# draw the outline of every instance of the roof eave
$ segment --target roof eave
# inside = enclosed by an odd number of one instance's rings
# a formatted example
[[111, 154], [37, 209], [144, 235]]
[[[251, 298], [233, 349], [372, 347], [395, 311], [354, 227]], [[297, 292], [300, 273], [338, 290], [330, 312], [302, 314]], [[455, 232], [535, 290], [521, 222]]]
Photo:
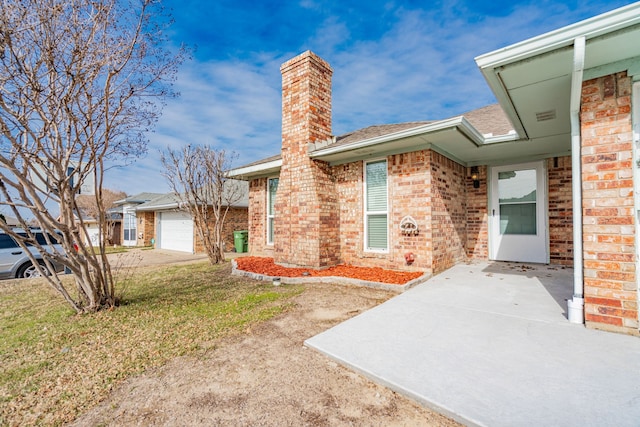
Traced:
[[241, 180], [248, 180], [276, 173], [278, 173], [282, 165], [282, 159], [272, 161], [230, 170], [229, 173], [229, 177]]
[[161, 210], [174, 209], [178, 208], [178, 203], [172, 203], [168, 204], [138, 207], [134, 210], [139, 211], [156, 211]]
[[382, 153], [386, 151], [384, 144], [388, 142], [416, 136], [426, 135], [447, 130], [456, 130], [462, 134], [477, 147], [481, 146], [485, 143], [485, 139], [479, 131], [475, 129], [467, 119], [462, 116], [457, 117], [423, 125], [401, 131], [343, 145], [334, 146], [330, 146], [316, 150], [310, 153], [310, 157], [322, 160], [325, 157], [357, 150], [361, 150], [365, 148], [371, 148]]

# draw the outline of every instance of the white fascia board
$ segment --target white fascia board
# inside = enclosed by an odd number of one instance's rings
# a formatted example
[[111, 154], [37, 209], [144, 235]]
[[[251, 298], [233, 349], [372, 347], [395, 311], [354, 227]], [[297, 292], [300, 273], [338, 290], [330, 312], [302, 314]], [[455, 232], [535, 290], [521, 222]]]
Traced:
[[544, 34], [535, 37], [474, 58], [476, 62], [481, 69], [498, 67], [565, 47], [572, 46], [574, 41], [577, 37], [584, 36], [588, 39], [612, 32], [640, 23], [640, 1], [632, 4]]
[[404, 138], [437, 132], [456, 128], [468, 138], [473, 143], [477, 146], [483, 145], [485, 140], [481, 133], [474, 128], [467, 119], [462, 116], [452, 118], [416, 127], [405, 130], [380, 136], [359, 141], [349, 144], [334, 146], [330, 146], [310, 153], [310, 158], [316, 158], [328, 155], [365, 148]]
[[483, 145], [487, 145], [499, 143], [510, 142], [516, 141], [520, 139], [519, 135], [515, 132], [510, 134], [487, 137], [486, 137]]
[[136, 211], [157, 211], [170, 209], [174, 209], [178, 207], [178, 203], [174, 202], [175, 203], [167, 204], [150, 206], [146, 207], [136, 208]]
[[250, 166], [233, 169], [229, 171], [229, 177], [237, 179], [242, 179], [249, 176], [258, 175], [268, 170], [273, 169], [281, 168], [282, 164], [282, 159], [279, 159], [268, 162]]

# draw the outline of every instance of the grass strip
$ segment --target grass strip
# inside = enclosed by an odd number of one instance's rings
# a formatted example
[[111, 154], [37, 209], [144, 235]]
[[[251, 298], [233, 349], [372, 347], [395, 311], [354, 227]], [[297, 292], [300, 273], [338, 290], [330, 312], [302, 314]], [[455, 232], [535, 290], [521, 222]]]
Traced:
[[185, 355], [200, 356], [211, 350], [222, 337], [243, 332], [252, 325], [272, 318], [291, 307], [291, 298], [303, 291], [303, 286], [274, 288], [271, 284], [229, 276], [230, 266], [212, 266], [207, 263], [142, 269], [120, 284], [120, 289], [125, 290], [121, 306], [113, 310], [87, 315], [75, 315], [58, 295], [40, 279], [7, 281], [0, 284], [0, 425], [59, 425], [73, 420], [78, 414], [105, 398], [111, 389], [126, 378], [164, 364], [172, 358]]

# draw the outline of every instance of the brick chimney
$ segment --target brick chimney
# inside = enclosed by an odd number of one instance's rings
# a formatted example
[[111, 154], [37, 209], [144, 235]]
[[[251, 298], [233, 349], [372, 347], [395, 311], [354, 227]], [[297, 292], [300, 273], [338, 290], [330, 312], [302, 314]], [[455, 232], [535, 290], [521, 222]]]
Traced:
[[282, 83], [282, 163], [275, 205], [274, 234], [274, 261], [280, 265], [319, 268], [334, 265], [339, 262], [339, 233], [337, 196], [333, 181], [331, 168], [327, 163], [310, 159], [307, 148], [309, 143], [328, 139], [331, 135], [331, 84], [332, 70], [329, 64], [312, 52], [307, 51], [281, 65]]

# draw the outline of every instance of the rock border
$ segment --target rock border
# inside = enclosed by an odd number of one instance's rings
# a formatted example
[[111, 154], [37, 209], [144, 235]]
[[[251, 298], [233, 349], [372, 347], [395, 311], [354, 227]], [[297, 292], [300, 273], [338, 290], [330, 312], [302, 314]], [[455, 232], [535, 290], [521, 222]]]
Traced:
[[231, 259], [232, 269], [232, 275], [240, 276], [263, 281], [273, 281], [279, 277], [281, 284], [327, 283], [360, 286], [397, 292], [402, 293], [415, 286], [425, 282], [431, 278], [433, 274], [425, 274], [402, 285], [398, 284], [392, 284], [362, 280], [338, 276], [329, 276], [315, 277], [311, 276], [303, 277], [282, 277], [260, 274], [238, 269], [236, 259]]

